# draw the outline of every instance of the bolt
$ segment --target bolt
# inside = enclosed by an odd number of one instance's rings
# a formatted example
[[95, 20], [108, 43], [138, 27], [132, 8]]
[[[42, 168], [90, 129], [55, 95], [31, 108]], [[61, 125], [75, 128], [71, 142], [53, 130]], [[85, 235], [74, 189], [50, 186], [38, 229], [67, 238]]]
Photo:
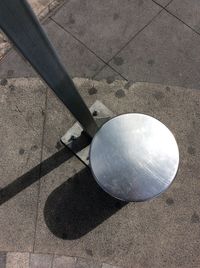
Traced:
[[95, 116], [99, 115], [97, 114], [99, 113], [95, 110], [92, 115]]
[[73, 141], [77, 138], [73, 135], [72, 135], [69, 140], [69, 141]]

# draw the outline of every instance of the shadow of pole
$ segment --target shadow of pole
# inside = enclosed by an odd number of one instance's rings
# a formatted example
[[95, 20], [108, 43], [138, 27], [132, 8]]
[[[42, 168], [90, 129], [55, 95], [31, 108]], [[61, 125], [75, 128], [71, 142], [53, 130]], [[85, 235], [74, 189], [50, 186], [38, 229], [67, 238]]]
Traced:
[[31, 185], [56, 168], [69, 159], [74, 155], [69, 149], [65, 148], [61, 149], [61, 150], [32, 169], [18, 178], [17, 179], [0, 190], [0, 205], [1, 205], [16, 195], [23, 190]]
[[[89, 232], [115, 213], [125, 205], [128, 204], [110, 196], [100, 188], [94, 179], [88, 167], [86, 167], [57, 188], [49, 195], [44, 208], [44, 216], [46, 224], [52, 233], [59, 238], [71, 240], [77, 239]], [[31, 185], [74, 156], [74, 153], [65, 147], [59, 151], [11, 183], [2, 189], [0, 189], [0, 205], [1, 205]], [[73, 151], [77, 152], [86, 147], [89, 143], [88, 136], [75, 140]], [[83, 137], [86, 134], [82, 133]]]
[[89, 136], [83, 131], [82, 131], [81, 135], [73, 142], [73, 146], [72, 151], [66, 147], [65, 147], [58, 152], [53, 155], [39, 164], [35, 167], [23, 175], [18, 178], [14, 181], [5, 187], [1, 189], [0, 190], [0, 205], [1, 205], [29, 186], [37, 181], [62, 164], [68, 160], [78, 152], [90, 144], [91, 140]]
[[95, 181], [89, 169], [90, 168], [85, 168], [61, 185], [51, 193], [46, 202], [44, 209], [44, 215], [45, 221], [48, 227], [53, 234], [58, 237], [67, 240], [71, 240], [78, 239], [92, 230], [128, 203], [113, 198], [101, 189]]

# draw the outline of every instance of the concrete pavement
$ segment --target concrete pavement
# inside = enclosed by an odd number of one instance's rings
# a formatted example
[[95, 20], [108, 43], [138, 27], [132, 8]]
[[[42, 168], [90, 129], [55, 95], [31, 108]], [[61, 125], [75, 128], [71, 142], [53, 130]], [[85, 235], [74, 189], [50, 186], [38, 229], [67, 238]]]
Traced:
[[96, 185], [90, 173], [81, 162], [59, 143], [59, 139], [74, 122], [73, 118], [22, 57], [13, 50], [1, 61], [0, 70], [0, 111], [1, 134], [0, 183], [0, 267], [13, 267], [17, 263], [37, 267], [35, 263], [39, 263], [40, 267], [52, 267], [54, 256], [60, 255], [64, 263], [62, 267], [143, 267], [200, 267], [200, 240], [199, 233], [200, 215], [199, 144], [200, 122], [199, 59], [200, 55], [199, 16], [197, 11], [200, 7], [199, 1], [179, 0], [142, 1], [137, 0], [131, 1], [105, 1], [74, 0], [65, 2], [63, 6], [45, 20], [43, 25], [68, 71], [75, 79], [77, 86], [89, 106], [97, 99], [101, 101], [116, 114], [127, 112], [139, 112], [149, 114], [159, 119], [169, 127], [176, 136], [180, 149], [181, 162], [179, 172], [175, 181], [166, 193], [149, 202], [125, 204], [111, 198]]

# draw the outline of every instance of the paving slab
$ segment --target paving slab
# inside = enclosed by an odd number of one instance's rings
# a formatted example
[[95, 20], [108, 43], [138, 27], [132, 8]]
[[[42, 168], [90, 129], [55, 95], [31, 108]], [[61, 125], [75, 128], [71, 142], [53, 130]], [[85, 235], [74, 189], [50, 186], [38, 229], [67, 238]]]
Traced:
[[0, 65], [0, 75], [1, 79], [8, 78], [29, 77], [33, 77], [37, 76], [37, 74], [27, 60], [14, 48], [12, 50], [7, 53], [5, 57], [1, 60]]
[[179, 18], [190, 26], [195, 30], [200, 33], [200, 16], [199, 12], [200, 6], [200, 2], [197, 0], [190, 1], [188, 0], [174, 0], [167, 8], [167, 9]]
[[76, 267], [74, 268], [102, 268], [102, 264], [95, 261], [96, 260], [91, 260], [80, 258], [78, 258], [76, 263]]
[[9, 80], [0, 80], [0, 126], [1, 147], [0, 156], [0, 245], [0, 250], [5, 251], [31, 251], [33, 247], [36, 218], [37, 202], [38, 193], [39, 165], [36, 169], [24, 176], [28, 172], [40, 163], [43, 125], [44, 117], [42, 115], [45, 107], [46, 87], [39, 79], [35, 84], [33, 80], [20, 79], [18, 80], [13, 79]]
[[98, 263], [97, 261], [89, 259], [79, 258], [78, 258], [67, 256], [51, 254], [39, 254], [23, 252], [8, 252], [7, 255], [7, 261], [6, 258], [6, 253], [1, 252], [0, 257], [0, 267], [3, 268], [58, 268], [122, 268], [122, 267], [110, 265], [111, 264], [102, 263]]
[[13, 252], [9, 252], [8, 254], [7, 252], [6, 268], [29, 268], [29, 261], [30, 255], [29, 253]]
[[[49, 38], [54, 46], [62, 62], [71, 76], [78, 75], [86, 77], [91, 77], [99, 71], [105, 64], [100, 60], [92, 53], [82, 44], [76, 40], [69, 34], [67, 33], [54, 22], [50, 20], [47, 21], [42, 24], [47, 33]], [[0, 78], [17, 77], [33, 77], [37, 76], [36, 72], [33, 69], [27, 62], [19, 53], [15, 51], [11, 51], [0, 63]]]
[[143, 1], [137, 0], [130, 1], [128, 0], [124, 0], [122, 5], [120, 0], [113, 1], [111, 0], [104, 2], [97, 0], [92, 1], [88, 0], [82, 1], [83, 0], [67, 1], [64, 6], [53, 17], [53, 19], [82, 42], [85, 44], [100, 57], [107, 61], [120, 49], [139, 31], [147, 24], [151, 21], [154, 16], [162, 9], [150, 0]]
[[48, 268], [52, 267], [53, 259], [53, 255], [47, 254], [31, 254], [30, 257], [30, 268]]
[[57, 255], [55, 256], [54, 257], [53, 264], [52, 268], [76, 268], [76, 258], [64, 256]]
[[110, 64], [121, 74], [128, 80], [141, 81], [175, 85], [199, 89], [200, 88], [199, 73], [200, 47], [200, 36], [196, 34], [190, 29], [177, 19], [163, 10], [162, 13], [127, 46], [124, 50], [113, 59]]
[[[131, 83], [127, 86], [127, 81], [116, 80], [112, 83], [107, 83], [106, 80], [98, 81], [83, 79], [74, 79], [75, 82], [88, 105], [98, 99], [111, 109], [114, 113], [119, 114], [126, 112], [134, 112], [145, 113], [153, 116], [165, 123], [175, 135], [180, 149], [180, 168], [176, 179], [168, 191], [160, 196], [148, 202], [127, 204], [112, 198], [102, 191], [95, 182], [88, 170], [74, 158], [70, 158], [45, 176], [41, 183], [39, 210], [35, 248], [35, 252], [46, 253], [54, 253], [69, 256], [85, 258], [99, 262], [104, 262], [114, 266], [135, 267], [143, 268], [150, 267], [199, 267], [200, 263], [199, 250], [200, 250], [199, 223], [200, 211], [199, 207], [200, 193], [199, 165], [200, 151], [199, 141], [200, 123], [200, 95], [199, 90], [145, 83]], [[51, 93], [49, 93], [47, 121], [45, 131], [45, 158], [63, 150], [56, 142], [65, 130], [64, 128], [72, 125], [74, 121], [71, 116]], [[89, 96], [88, 89], [92, 86], [96, 88], [96, 94]], [[119, 90], [125, 94], [118, 94]]]
[[118, 266], [119, 267], [111, 265], [103, 263], [102, 266], [102, 268], [121, 268]]

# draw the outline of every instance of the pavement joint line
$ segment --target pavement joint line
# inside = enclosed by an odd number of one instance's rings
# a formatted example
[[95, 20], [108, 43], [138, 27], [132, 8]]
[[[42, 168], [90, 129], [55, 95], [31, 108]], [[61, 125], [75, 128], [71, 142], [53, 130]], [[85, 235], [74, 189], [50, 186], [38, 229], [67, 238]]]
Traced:
[[150, 21], [141, 28], [128, 42], [127, 40], [127, 43], [112, 56], [111, 59], [110, 59], [105, 63], [109, 64], [107, 65], [110, 66], [109, 63], [118, 55], [120, 55], [118, 54], [122, 52], [121, 51], [129, 45], [141, 32], [145, 29], [159, 16], [162, 11], [163, 13], [164, 8], [164, 6], [163, 8], [160, 4], [160, 6], [162, 9], [154, 16], [153, 17]]
[[108, 67], [118, 74], [120, 76], [121, 76], [122, 79], [126, 81], [127, 81], [129, 80], [125, 77], [118, 71], [113, 67], [111, 65], [107, 64], [106, 64], [102, 66], [99, 71], [96, 72], [92, 77], [92, 79], [96, 79], [95, 78], [101, 71], [107, 67]]
[[109, 64], [112, 60], [115, 57], [133, 40], [147, 27], [151, 24], [156, 17], [165, 9], [161, 6], [162, 9], [146, 24], [128, 41], [127, 41], [125, 45], [120, 49], [107, 61], [104, 60], [97, 54], [92, 50], [84, 43], [72, 33], [64, 27], [54, 19], [50, 16], [49, 19], [50, 19], [57, 25], [79, 42], [85, 47], [92, 53], [100, 60], [106, 65], [104, 66], [98, 71], [97, 72], [92, 78], [93, 78], [97, 75], [107, 66], [109, 67], [119, 75], [125, 80], [127, 81], [129, 80], [120, 73], [113, 67], [110, 65]]
[[53, 22], [67, 33], [71, 35], [73, 38], [79, 42], [85, 47], [100, 60], [105, 64], [106, 64], [106, 61], [104, 60], [92, 50], [84, 43], [78, 38], [64, 27], [54, 19], [50, 16], [49, 19], [53, 21]]
[[92, 76], [92, 80], [101, 70], [105, 69], [103, 68], [107, 66], [109, 67], [114, 71], [120, 75], [123, 79], [127, 80], [126, 78], [111, 66], [97, 54], [84, 43], [78, 38], [64, 27], [54, 19], [50, 16], [49, 19], [51, 20], [59, 27], [74, 38], [74, 39], [80, 43], [94, 55], [105, 64], [101, 69], [100, 67], [100, 71], [96, 71], [98, 72]]
[[95, 78], [100, 72], [101, 74], [101, 70], [102, 71], [107, 67], [108, 67], [122, 78], [123, 80], [127, 81], [129, 80], [125, 77], [123, 75], [110, 65], [109, 64], [105, 64], [104, 67], [103, 65], [101, 69], [100, 67], [100, 70], [95, 73], [92, 77], [93, 78], [90, 78], [95, 80]]
[[36, 237], [37, 230], [37, 226], [39, 211], [38, 213], [39, 207], [39, 199], [40, 195], [41, 181], [42, 163], [43, 158], [44, 140], [45, 129], [46, 123], [47, 105], [48, 100], [47, 97], [48, 92], [48, 88], [46, 87], [45, 97], [44, 110], [44, 116], [42, 128], [41, 146], [40, 160], [39, 175], [38, 173], [39, 180], [38, 191], [37, 200], [36, 211], [35, 228], [34, 232], [33, 247], [33, 252], [35, 251]]
[[167, 4], [163, 5], [159, 3], [155, 0], [152, 0], [152, 2], [153, 2], [159, 6], [163, 8], [165, 8], [173, 2], [175, 0], [170, 0]]
[[163, 7], [164, 10], [175, 18], [179, 21], [181, 22], [195, 33], [199, 36], [200, 36], [200, 33], [197, 31], [192, 27], [181, 19], [179, 17], [169, 10], [167, 8], [172, 1], [173, 3], [173, 0], [167, 5], [164, 7], [160, 4], [158, 3], [154, 0], [152, 0], [153, 2], [161, 7]]
[[[105, 65], [100, 68], [100, 70], [95, 73], [92, 77], [93, 80], [105, 67], [109, 67], [110, 68], [125, 80], [128, 81], [128, 79], [124, 76], [122, 74], [109, 64], [112, 60], [115, 57], [133, 40], [137, 37], [137, 35], [141, 33], [144, 29], [150, 25], [153, 21], [165, 8], [166, 7], [164, 7], [153, 0], [152, 0], [155, 4], [160, 6], [162, 9], [145, 25], [127, 42], [124, 46], [120, 49], [107, 61], [103, 60], [101, 57], [92, 50], [84, 43], [78, 38], [64, 27], [54, 19], [52, 17], [53, 14], [61, 7], [66, 3], [66, 0], [65, 0], [57, 7], [45, 17], [43, 18], [42, 22], [44, 22], [49, 19], [53, 21], [57, 26], [61, 28], [66, 32], [72, 36], [73, 38], [79, 42], [93, 54], [100, 60], [105, 64]], [[9, 52], [12, 52], [13, 47], [10, 48], [10, 49], [4, 56], [0, 61], [0, 62], [7, 56]], [[167, 6], [174, 0], [172, 0], [165, 6]]]
[[51, 20], [59, 27], [74, 38], [74, 39], [80, 43], [86, 48], [100, 60], [105, 64], [106, 64], [106, 61], [104, 60], [92, 50], [84, 43], [78, 38], [64, 27], [54, 19], [50, 16], [49, 19]]

